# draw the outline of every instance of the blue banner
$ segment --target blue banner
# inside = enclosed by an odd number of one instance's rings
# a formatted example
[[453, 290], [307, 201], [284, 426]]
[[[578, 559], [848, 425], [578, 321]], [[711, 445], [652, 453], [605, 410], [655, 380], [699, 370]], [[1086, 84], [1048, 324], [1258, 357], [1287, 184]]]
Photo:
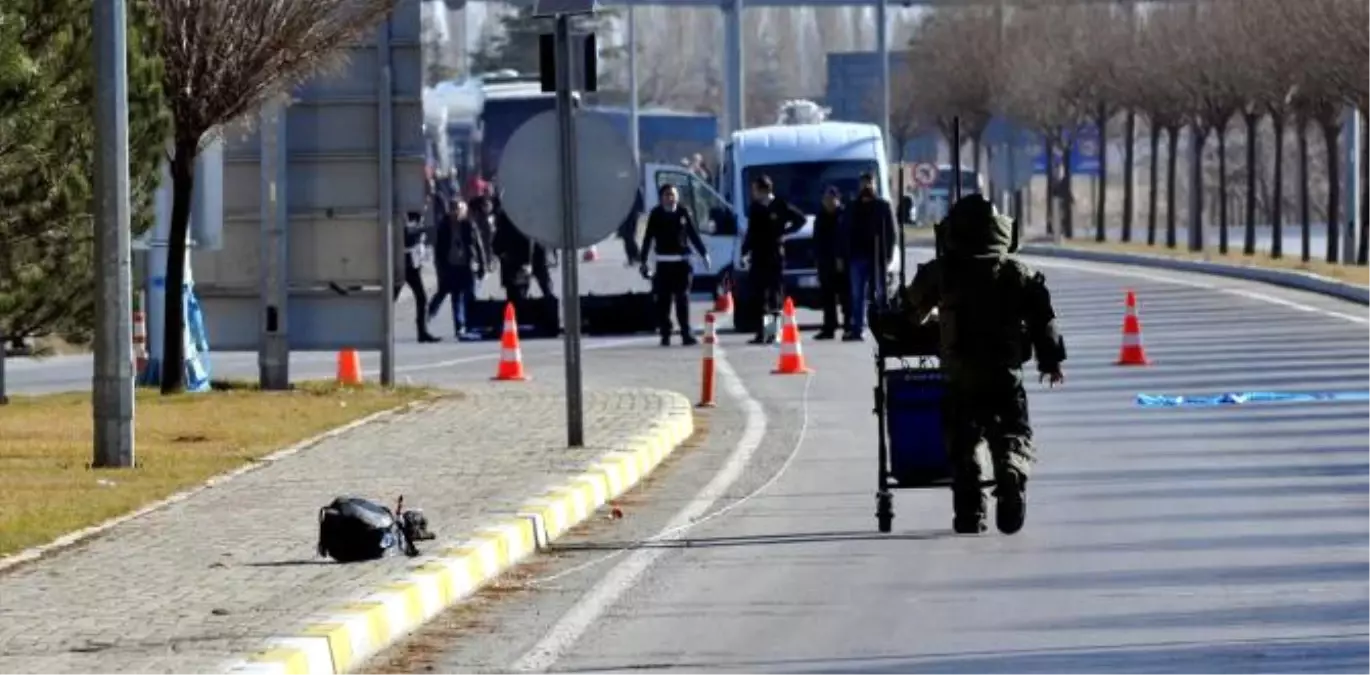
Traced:
[[1349, 402], [1370, 401], [1370, 391], [1349, 391], [1347, 392], [1248, 392], [1187, 396], [1157, 395], [1138, 393], [1136, 399], [1137, 405], [1143, 407], [1207, 407], [1256, 403]]

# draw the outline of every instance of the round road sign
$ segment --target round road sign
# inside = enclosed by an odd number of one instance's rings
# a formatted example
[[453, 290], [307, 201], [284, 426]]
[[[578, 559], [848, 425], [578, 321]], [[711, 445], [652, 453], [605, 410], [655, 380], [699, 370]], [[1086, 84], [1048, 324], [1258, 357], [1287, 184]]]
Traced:
[[501, 201], [510, 219], [525, 235], [547, 246], [557, 248], [584, 248], [601, 242], [617, 229], [633, 206], [640, 183], [640, 175], [628, 143], [609, 121], [595, 114], [578, 113], [575, 117], [577, 193], [575, 197], [579, 229], [573, 242], [565, 241], [561, 192], [561, 167], [558, 158], [557, 120], [555, 111], [546, 111], [531, 119], [518, 128], [506, 144], [500, 163], [499, 182], [503, 192]]
[[914, 179], [917, 184], [923, 187], [931, 186], [935, 181], [938, 174], [938, 169], [934, 164], [928, 163], [918, 163], [914, 169]]

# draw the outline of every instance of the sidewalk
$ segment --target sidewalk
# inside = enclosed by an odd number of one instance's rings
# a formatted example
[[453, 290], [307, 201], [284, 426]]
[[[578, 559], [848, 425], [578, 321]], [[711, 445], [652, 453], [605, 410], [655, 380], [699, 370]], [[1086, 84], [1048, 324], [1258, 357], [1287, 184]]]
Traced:
[[565, 402], [561, 396], [530, 383], [517, 388], [486, 385], [466, 388], [461, 396], [345, 434], [116, 528], [82, 544], [0, 574], [0, 672], [210, 672], [259, 648], [267, 637], [293, 630], [313, 614], [355, 597], [404, 572], [413, 562], [402, 556], [369, 563], [338, 565], [316, 556], [317, 512], [339, 494], [353, 494], [387, 502], [403, 493], [407, 505], [423, 509], [439, 539], [420, 547], [426, 554], [465, 539], [497, 515], [508, 514], [528, 498], [579, 469], [627, 436], [642, 432], [671, 405], [671, 394], [647, 389], [588, 391], [585, 400], [586, 449], [565, 448]]

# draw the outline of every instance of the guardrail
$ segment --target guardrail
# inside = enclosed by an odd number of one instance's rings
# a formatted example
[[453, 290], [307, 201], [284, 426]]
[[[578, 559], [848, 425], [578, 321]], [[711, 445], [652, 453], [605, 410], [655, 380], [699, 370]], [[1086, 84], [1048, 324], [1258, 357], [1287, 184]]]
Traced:
[[1312, 292], [1364, 305], [1370, 305], [1370, 287], [1345, 282], [1306, 272], [1229, 264], [1216, 262], [1178, 259], [1152, 255], [1096, 251], [1038, 244], [1024, 244], [1018, 252], [1024, 255], [1062, 258], [1116, 264], [1125, 264], [1221, 276], [1261, 282], [1288, 288]]

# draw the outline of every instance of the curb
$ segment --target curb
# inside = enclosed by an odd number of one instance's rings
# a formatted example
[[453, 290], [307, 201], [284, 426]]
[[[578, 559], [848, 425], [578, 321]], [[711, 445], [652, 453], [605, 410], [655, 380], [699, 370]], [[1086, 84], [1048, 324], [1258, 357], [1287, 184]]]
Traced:
[[418, 559], [406, 577], [381, 585], [357, 601], [343, 603], [293, 633], [269, 638], [262, 650], [229, 665], [220, 672], [289, 675], [321, 674], [336, 675], [346, 672], [407, 635], [444, 610], [466, 598], [536, 551], [542, 550], [609, 501], [630, 490], [694, 432], [692, 405], [684, 396], [671, 392], [668, 404], [647, 429], [602, 456], [584, 472], [528, 501], [512, 515], [501, 518], [480, 530], [470, 541]]
[[431, 403], [431, 399], [414, 401], [376, 412], [343, 425], [320, 433], [233, 470], [213, 476], [204, 482], [128, 513], [104, 521], [95, 525], [62, 536], [48, 543], [30, 548], [0, 559], [0, 573], [22, 564], [33, 561], [107, 531], [119, 525], [185, 500], [203, 491], [244, 474], [261, 469], [273, 463], [337, 436], [390, 417], [404, 414]]
[[1306, 272], [1272, 269], [1213, 262], [1175, 259], [1161, 256], [1084, 250], [1066, 247], [1026, 244], [1018, 252], [1024, 255], [1072, 259], [1113, 264], [1123, 264], [1213, 275], [1260, 282], [1282, 287], [1311, 292], [1364, 305], [1370, 305], [1370, 288]]

